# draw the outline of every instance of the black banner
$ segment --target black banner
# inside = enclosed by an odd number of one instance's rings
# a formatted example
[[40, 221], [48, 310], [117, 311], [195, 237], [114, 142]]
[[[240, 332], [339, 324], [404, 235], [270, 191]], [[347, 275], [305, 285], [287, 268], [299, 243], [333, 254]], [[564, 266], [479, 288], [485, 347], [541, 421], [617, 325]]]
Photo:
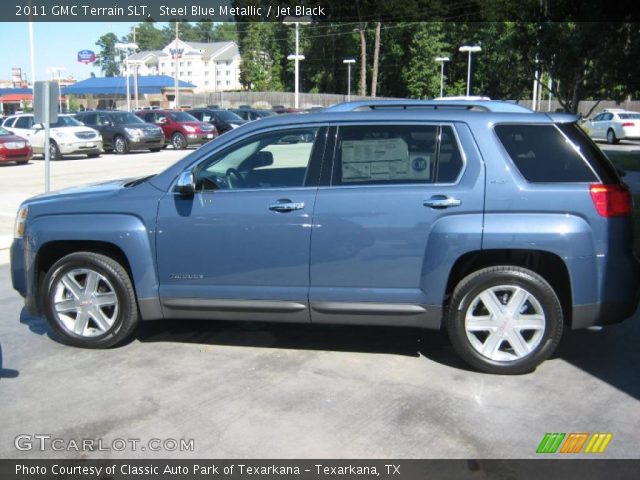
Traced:
[[219, 479], [231, 480], [236, 479], [291, 479], [302, 480], [357, 479], [367, 480], [382, 479], [407, 480], [446, 479], [455, 480], [496, 478], [520, 480], [561, 478], [566, 479], [590, 479], [610, 478], [618, 480], [637, 479], [640, 468], [640, 460], [465, 460], [219, 460], [199, 459], [192, 460], [0, 460], [0, 479], [5, 480], [90, 480], [119, 480], [148, 479], [166, 480]]
[[559, 2], [548, 0], [506, 0], [499, 2], [491, 0], [313, 0], [1, 0], [0, 5], [0, 21], [5, 22], [119, 22], [136, 22], [149, 21], [166, 22], [171, 20], [226, 22], [274, 21], [279, 22], [295, 17], [307, 17], [315, 21], [350, 22], [385, 21], [422, 21], [435, 22], [486, 21], [540, 21], [627, 22], [640, 20], [640, 12], [634, 0], [619, 0], [615, 2], [606, 2], [602, 0], [588, 0]]

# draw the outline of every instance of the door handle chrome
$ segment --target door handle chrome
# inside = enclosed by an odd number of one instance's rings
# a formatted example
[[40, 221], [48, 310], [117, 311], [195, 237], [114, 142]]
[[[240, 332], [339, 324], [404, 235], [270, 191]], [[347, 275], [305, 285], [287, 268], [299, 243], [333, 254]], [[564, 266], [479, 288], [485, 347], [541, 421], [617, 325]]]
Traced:
[[270, 205], [269, 208], [270, 210], [280, 212], [288, 212], [296, 210], [304, 209], [304, 202], [295, 202], [285, 201], [283, 202], [275, 203]]
[[442, 209], [452, 207], [456, 207], [461, 205], [461, 201], [456, 198], [443, 195], [434, 195], [429, 199], [424, 201], [423, 204], [424, 206], [436, 209]]

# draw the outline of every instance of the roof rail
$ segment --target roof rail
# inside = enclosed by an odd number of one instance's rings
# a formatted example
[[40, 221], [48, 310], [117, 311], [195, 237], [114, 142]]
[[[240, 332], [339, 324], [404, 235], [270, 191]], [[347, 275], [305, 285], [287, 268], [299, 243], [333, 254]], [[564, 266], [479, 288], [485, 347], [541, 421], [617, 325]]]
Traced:
[[488, 100], [372, 100], [370, 101], [358, 101], [342, 103], [326, 108], [324, 112], [342, 112], [393, 109], [402, 109], [406, 110], [419, 109], [458, 109], [474, 111], [499, 112], [500, 113], [510, 112], [517, 113], [533, 113], [530, 109], [521, 105], [502, 101]]

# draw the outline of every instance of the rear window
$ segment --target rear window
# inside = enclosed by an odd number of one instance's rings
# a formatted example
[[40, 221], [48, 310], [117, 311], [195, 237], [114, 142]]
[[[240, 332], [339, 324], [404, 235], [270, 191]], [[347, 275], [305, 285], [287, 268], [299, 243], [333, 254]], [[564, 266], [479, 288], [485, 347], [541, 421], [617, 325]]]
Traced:
[[571, 183], [594, 182], [599, 180], [583, 156], [579, 153], [580, 149], [571, 141], [554, 125], [538, 125], [504, 124], [495, 126], [496, 134], [515, 165], [526, 180], [533, 183]]
[[622, 119], [640, 119], [640, 113], [630, 113], [624, 114], [626, 113], [622, 113], [618, 116]]

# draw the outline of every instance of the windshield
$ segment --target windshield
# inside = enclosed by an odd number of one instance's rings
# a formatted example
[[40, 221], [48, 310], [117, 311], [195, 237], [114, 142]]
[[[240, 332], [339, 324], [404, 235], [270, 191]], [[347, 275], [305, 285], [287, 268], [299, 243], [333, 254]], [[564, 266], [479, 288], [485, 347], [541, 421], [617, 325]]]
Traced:
[[270, 111], [264, 110], [257, 110], [255, 113], [259, 116], [265, 118], [263, 117], [267, 117], [276, 115], [275, 113]]
[[169, 113], [170, 118], [175, 121], [178, 122], [199, 122], [196, 118], [189, 114], [181, 111], [182, 112], [175, 112]]
[[55, 123], [51, 123], [50, 126], [52, 128], [69, 127], [81, 126], [85, 125], [74, 118], [69, 116], [59, 116], [57, 121]]
[[244, 121], [241, 117], [234, 113], [230, 111], [225, 110], [221, 110], [216, 112], [216, 115], [222, 120], [228, 122], [242, 122]]
[[133, 114], [129, 112], [115, 112], [110, 114], [113, 120], [116, 125], [128, 124], [141, 123], [146, 123], [142, 119]]
[[1, 127], [0, 128], [0, 136], [12, 135], [11, 132], [8, 131]]

